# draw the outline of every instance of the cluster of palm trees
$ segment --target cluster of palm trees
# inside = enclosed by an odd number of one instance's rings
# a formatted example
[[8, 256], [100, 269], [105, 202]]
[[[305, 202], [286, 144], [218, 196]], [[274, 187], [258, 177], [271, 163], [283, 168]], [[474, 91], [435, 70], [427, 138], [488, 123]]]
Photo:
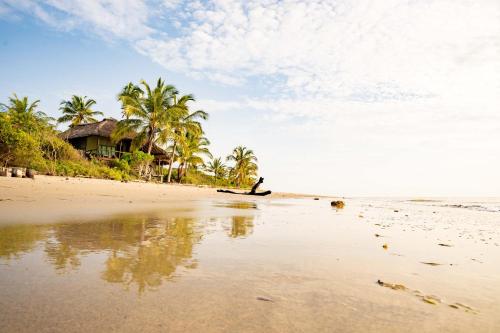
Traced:
[[248, 185], [253, 181], [253, 177], [257, 176], [258, 167], [257, 164], [257, 159], [252, 150], [242, 146], [239, 146], [234, 149], [232, 153], [226, 157], [226, 161], [230, 161], [234, 162], [234, 167], [229, 167], [224, 164], [221, 157], [212, 159], [207, 165], [205, 169], [209, 172], [213, 174], [215, 182], [218, 180], [226, 178], [233, 179], [236, 186]]
[[[136, 133], [132, 143], [133, 148], [139, 149], [146, 146], [146, 152], [150, 154], [154, 145], [165, 146], [170, 158], [167, 176], [167, 183], [172, 181], [173, 162], [178, 162], [177, 177], [178, 182], [192, 168], [197, 169], [201, 166], [205, 170], [213, 174], [215, 182], [222, 179], [231, 179], [236, 186], [248, 185], [257, 173], [257, 159], [252, 150], [242, 146], [236, 147], [226, 160], [235, 163], [233, 167], [226, 166], [220, 157], [214, 159], [208, 148], [210, 142], [204, 135], [201, 121], [208, 119], [209, 115], [202, 110], [190, 111], [190, 104], [195, 101], [193, 95], [180, 95], [177, 89], [172, 85], [168, 85], [160, 77], [152, 88], [145, 80], [141, 80], [139, 85], [129, 83], [123, 87], [117, 97], [121, 105], [124, 119], [119, 121], [112, 138], [118, 140], [125, 135], [132, 132]], [[61, 102], [60, 109], [64, 115], [57, 120], [61, 123], [70, 122], [70, 126], [96, 122], [96, 116], [103, 115], [102, 112], [93, 110], [95, 100], [79, 96], [72, 96], [71, 100]], [[204, 157], [212, 159], [205, 166]]]

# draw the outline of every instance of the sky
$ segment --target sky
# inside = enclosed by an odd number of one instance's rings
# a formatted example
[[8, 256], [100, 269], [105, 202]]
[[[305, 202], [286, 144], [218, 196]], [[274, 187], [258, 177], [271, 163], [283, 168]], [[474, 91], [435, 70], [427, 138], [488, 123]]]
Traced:
[[120, 106], [115, 97], [125, 84], [143, 79], [153, 84], [160, 76], [184, 93], [193, 93], [197, 99], [193, 109], [203, 109], [211, 114], [205, 127], [213, 155], [226, 157], [237, 144], [252, 148], [259, 160], [259, 174], [265, 178], [265, 186], [271, 190], [347, 196], [500, 196], [500, 1], [496, 0], [222, 0], [192, 1], [170, 0], [0, 0], [0, 101], [5, 102], [12, 93], [41, 100], [41, 110], [52, 116], [59, 116], [59, 103], [74, 94], [89, 96], [97, 101], [96, 108], [109, 117], [120, 118]]

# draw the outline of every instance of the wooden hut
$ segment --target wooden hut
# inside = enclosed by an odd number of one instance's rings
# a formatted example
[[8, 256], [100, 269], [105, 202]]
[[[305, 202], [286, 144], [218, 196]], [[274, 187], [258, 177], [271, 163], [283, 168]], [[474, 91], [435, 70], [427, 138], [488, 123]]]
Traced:
[[[131, 152], [131, 147], [132, 141], [136, 134], [130, 133], [121, 138], [118, 142], [113, 142], [111, 136], [117, 125], [118, 121], [112, 118], [106, 118], [99, 122], [73, 126], [64, 132], [60, 134], [60, 137], [70, 143], [76, 149], [80, 151], [87, 157], [94, 157], [102, 159], [108, 159], [119, 158], [124, 153]], [[154, 157], [154, 163], [157, 165], [163, 165], [168, 163], [169, 159], [168, 154], [160, 147], [154, 144], [151, 153]], [[147, 152], [146, 146], [140, 150]]]

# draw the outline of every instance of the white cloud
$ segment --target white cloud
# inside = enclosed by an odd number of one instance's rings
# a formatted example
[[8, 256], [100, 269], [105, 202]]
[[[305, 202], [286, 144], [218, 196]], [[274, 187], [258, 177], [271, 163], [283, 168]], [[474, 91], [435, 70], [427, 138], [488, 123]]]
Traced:
[[[276, 95], [295, 96], [300, 98], [346, 100], [371, 102], [397, 100], [414, 100], [438, 97], [449, 101], [491, 99], [500, 92], [500, 39], [500, 3], [495, 0], [433, 0], [411, 1], [389, 0], [374, 2], [370, 0], [309, 0], [212, 0], [206, 1], [158, 0], [0, 0], [4, 11], [13, 9], [30, 13], [47, 23], [60, 28], [71, 29], [82, 26], [104, 36], [113, 36], [131, 41], [134, 48], [170, 70], [187, 73], [191, 76], [230, 85], [252, 84], [253, 79], [258, 78], [263, 82], [270, 82], [268, 89]], [[177, 26], [176, 31], [160, 31], [159, 26]]]
[[73, 29], [78, 27], [86, 29], [105, 37], [115, 37], [133, 40], [146, 37], [156, 31], [148, 25], [150, 15], [153, 10], [148, 7], [147, 3], [140, 0], [43, 0], [39, 1], [33, 0], [0, 0], [0, 4], [11, 10], [15, 10], [27, 13], [33, 15], [44, 22], [56, 28], [68, 30]]
[[[140, 42], [136, 47], [167, 68], [180, 71], [194, 70], [204, 73], [206, 79], [228, 83], [231, 76], [237, 82], [260, 76], [278, 76], [283, 79], [281, 90], [300, 95], [308, 94], [324, 97], [376, 100], [390, 100], [424, 98], [437, 95], [453, 98], [463, 96], [464, 89], [474, 94], [491, 96], [499, 91], [500, 85], [493, 73], [500, 74], [500, 59], [494, 55], [500, 54], [500, 4], [493, 0], [474, 1], [438, 0], [403, 2], [396, 0], [386, 0], [382, 2], [364, 1], [280, 1], [258, 0], [247, 1], [229, 0], [217, 0], [195, 6], [189, 11], [179, 37], [153, 38]], [[480, 92], [474, 81], [486, 83]]]

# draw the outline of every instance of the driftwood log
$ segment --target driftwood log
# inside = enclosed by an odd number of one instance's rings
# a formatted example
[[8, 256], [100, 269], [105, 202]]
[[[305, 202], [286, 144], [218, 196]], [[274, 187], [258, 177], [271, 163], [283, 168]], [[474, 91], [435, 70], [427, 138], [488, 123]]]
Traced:
[[257, 192], [258, 187], [263, 183], [264, 179], [263, 177], [260, 177], [257, 183], [254, 184], [250, 192], [243, 192], [243, 193], [231, 191], [229, 190], [218, 189], [217, 192], [224, 193], [236, 194], [245, 195], [264, 196], [268, 195], [272, 193], [272, 191]]

